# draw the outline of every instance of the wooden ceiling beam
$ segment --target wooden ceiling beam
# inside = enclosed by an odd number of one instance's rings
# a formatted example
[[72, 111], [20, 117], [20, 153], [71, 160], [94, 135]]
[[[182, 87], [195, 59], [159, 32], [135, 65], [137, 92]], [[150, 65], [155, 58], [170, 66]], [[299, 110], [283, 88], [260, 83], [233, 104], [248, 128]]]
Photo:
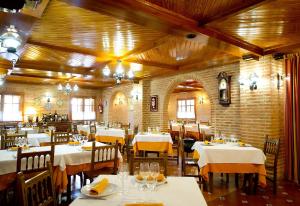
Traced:
[[192, 33], [203, 34], [210, 37], [223, 41], [254, 53], [256, 54], [263, 55], [263, 49], [258, 46], [249, 43], [240, 39], [236, 38], [232, 36], [225, 35], [224, 33], [205, 27], [200, 27], [198, 21], [184, 16], [149, 2], [141, 0], [101, 0], [97, 1], [89, 0], [64, 0], [73, 5], [94, 11], [104, 13], [112, 16], [118, 18], [145, 26], [151, 27], [160, 31], [167, 32], [171, 34], [184, 34]]
[[267, 55], [280, 52], [285, 53], [290, 53], [295, 51], [299, 51], [300, 46], [300, 42], [297, 42], [297, 43], [289, 45], [279, 46], [267, 48], [264, 50], [264, 54]]
[[206, 25], [207, 24], [214, 23], [218, 22], [223, 21], [231, 17], [254, 9], [262, 5], [270, 2], [275, 0], [251, 0], [253, 1], [248, 0], [242, 2], [235, 7], [229, 8], [231, 9], [224, 10], [224, 12], [222, 12], [209, 18], [199, 20], [199, 25], [202, 26]]

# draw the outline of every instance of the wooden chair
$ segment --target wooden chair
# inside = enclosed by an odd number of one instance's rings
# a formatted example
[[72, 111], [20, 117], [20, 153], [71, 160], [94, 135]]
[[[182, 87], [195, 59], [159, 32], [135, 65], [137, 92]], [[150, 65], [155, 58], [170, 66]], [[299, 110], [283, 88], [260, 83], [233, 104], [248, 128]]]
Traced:
[[[118, 140], [114, 145], [104, 146], [96, 146], [95, 140], [92, 144], [92, 152], [91, 157], [90, 170], [86, 172], [84, 172], [84, 184], [86, 184], [86, 180], [89, 179], [91, 183], [93, 179], [93, 178], [97, 177], [100, 174], [106, 173], [107, 174], [117, 174], [118, 166]], [[107, 170], [99, 169], [99, 165], [103, 164], [101, 163], [111, 163], [113, 164], [113, 168], [111, 168], [108, 172]]]
[[24, 133], [26, 134], [7, 134], [6, 130], [2, 136], [1, 147], [1, 149], [7, 149], [16, 145], [15, 144], [16, 139], [21, 138], [26, 138], [27, 140], [27, 132]]
[[273, 183], [273, 194], [276, 194], [277, 192], [277, 165], [279, 152], [280, 146], [280, 140], [279, 138], [273, 139], [269, 138], [269, 137], [267, 134], [265, 139], [264, 146], [264, 154], [266, 155], [267, 159], [265, 165], [267, 173], [267, 179]]
[[[17, 155], [17, 164], [16, 173], [21, 172], [26, 175], [32, 174], [43, 171], [47, 169], [47, 161], [49, 161], [53, 165], [54, 158], [54, 154], [55, 146], [53, 145], [52, 144], [51, 149], [52, 150], [44, 151], [30, 152], [22, 153], [22, 148], [18, 148]], [[22, 165], [26, 165], [23, 168]]]
[[[200, 184], [204, 183], [203, 179], [200, 173], [200, 169], [197, 162], [199, 160], [194, 159], [191, 157], [194, 151], [194, 150], [191, 149], [196, 140], [191, 138], [186, 138], [181, 140], [181, 148], [182, 166], [182, 176], [194, 177], [198, 177], [199, 178], [199, 182]], [[188, 168], [197, 168], [197, 170], [198, 174], [188, 174], [187, 171]]]
[[57, 205], [57, 201], [53, 178], [52, 166], [50, 162], [48, 162], [47, 165], [47, 170], [42, 172], [28, 180], [25, 180], [24, 174], [21, 172], [17, 174], [17, 188], [18, 198], [17, 198], [19, 202], [18, 205], [23, 206], [55, 206]]
[[72, 137], [72, 136], [73, 135], [68, 132], [53, 132], [52, 130], [51, 135], [51, 143], [56, 145], [61, 144], [68, 144], [68, 143]]
[[94, 141], [95, 139], [96, 134], [97, 130], [96, 125], [90, 125], [90, 134], [89, 139], [90, 141]]
[[130, 175], [133, 175], [134, 173], [134, 165], [139, 164], [143, 162], [149, 162], [149, 163], [153, 162], [157, 162], [161, 165], [159, 166], [164, 169], [164, 176], [167, 176], [168, 172], [167, 171], [168, 157], [167, 153], [165, 153], [160, 157], [151, 158], [149, 157], [137, 157], [132, 154], [131, 156], [130, 154], [129, 167], [129, 171]]
[[78, 132], [77, 125], [79, 124], [75, 123], [72, 123], [72, 133], [74, 134], [78, 134]]

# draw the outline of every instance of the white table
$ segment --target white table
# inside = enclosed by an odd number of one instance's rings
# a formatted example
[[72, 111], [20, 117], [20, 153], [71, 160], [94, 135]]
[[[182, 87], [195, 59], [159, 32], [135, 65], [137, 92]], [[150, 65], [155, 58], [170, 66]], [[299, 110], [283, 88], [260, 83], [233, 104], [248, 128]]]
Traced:
[[[65, 170], [66, 166], [69, 165], [78, 165], [86, 163], [90, 163], [91, 159], [91, 151], [85, 151], [81, 149], [81, 146], [58, 145], [56, 145], [55, 148], [54, 162], [53, 166], [59, 166], [59, 167], [61, 171]], [[17, 153], [16, 151], [0, 150], [0, 175], [11, 173], [12, 173], [16, 171], [16, 157]], [[47, 147], [33, 147], [28, 150], [28, 152], [50, 150], [50, 146], [45, 146]], [[106, 144], [101, 143], [97, 142], [96, 146], [105, 146]], [[118, 152], [118, 158], [122, 161], [122, 157], [120, 152]], [[93, 142], [89, 142], [85, 145], [91, 146]]]
[[[101, 126], [96, 126], [96, 136], [108, 136], [121, 137], [125, 137], [125, 130], [117, 128], [108, 128]], [[77, 125], [77, 129], [79, 132], [81, 131], [88, 135], [90, 134], [90, 125]], [[133, 134], [133, 131], [130, 129], [128, 129], [128, 134], [131, 135]]]
[[24, 135], [26, 131], [27, 133], [28, 134], [34, 134], [38, 133], [38, 128], [34, 128], [30, 127], [27, 128], [23, 127], [25, 128], [20, 128], [19, 131], [20, 133], [24, 133]]
[[266, 159], [266, 158], [262, 150], [254, 147], [240, 147], [237, 143], [221, 144], [216, 144], [212, 146], [204, 146], [203, 143], [198, 141], [193, 145], [192, 149], [197, 151], [200, 156], [198, 163], [199, 167], [201, 168], [208, 164], [213, 163], [241, 163], [260, 164], [264, 164]]
[[[80, 206], [84, 205], [95, 206], [122, 206], [126, 203], [143, 202], [151, 202], [162, 203], [166, 206], [182, 206], [186, 205], [191, 206], [206, 206], [207, 204], [200, 189], [194, 177], [168, 177], [167, 179], [168, 183], [157, 187], [154, 192], [146, 191], [139, 191], [135, 182], [132, 176], [129, 176], [125, 184], [126, 186], [126, 193], [123, 197], [120, 193], [105, 197], [105, 200], [81, 199], [77, 198], [69, 205], [74, 206]], [[99, 177], [94, 181], [99, 181], [101, 178], [106, 177], [109, 179], [109, 182], [117, 184], [119, 186], [120, 184], [117, 176], [109, 175]]]
[[51, 142], [51, 138], [49, 134], [45, 133], [38, 133], [34, 134], [27, 134], [28, 142], [29, 145], [35, 147], [41, 146], [40, 145], [40, 143]]

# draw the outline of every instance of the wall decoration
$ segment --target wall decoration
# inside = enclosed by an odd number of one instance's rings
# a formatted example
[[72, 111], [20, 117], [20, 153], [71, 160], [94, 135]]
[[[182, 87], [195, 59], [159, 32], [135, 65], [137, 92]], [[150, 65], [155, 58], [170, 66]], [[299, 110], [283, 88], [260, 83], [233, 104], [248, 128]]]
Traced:
[[150, 101], [150, 111], [153, 112], [157, 112], [158, 110], [158, 95], [152, 95]]
[[63, 102], [64, 103], [62, 99], [58, 99], [56, 102], [56, 105], [60, 107], [63, 106]]
[[218, 80], [218, 87], [219, 99], [219, 103], [224, 106], [229, 106], [229, 105], [231, 102], [231, 88], [230, 84], [231, 80], [231, 76], [228, 76], [226, 72], [220, 72], [217, 78]]

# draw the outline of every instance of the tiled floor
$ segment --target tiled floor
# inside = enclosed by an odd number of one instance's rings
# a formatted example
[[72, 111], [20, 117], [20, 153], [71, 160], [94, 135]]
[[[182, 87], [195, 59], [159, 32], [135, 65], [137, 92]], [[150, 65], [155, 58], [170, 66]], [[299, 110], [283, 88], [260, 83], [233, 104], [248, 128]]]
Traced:
[[[291, 205], [300, 206], [300, 186], [293, 183], [285, 182], [279, 182], [277, 195], [273, 195], [270, 186], [264, 189], [259, 188], [256, 195], [249, 195], [245, 194], [242, 190], [235, 187], [234, 180], [234, 175], [230, 176], [229, 180], [229, 184], [225, 184], [225, 176], [223, 179], [220, 175], [216, 174], [214, 177], [214, 188], [213, 195], [203, 190], [203, 194], [209, 206], [237, 206], [241, 205], [250, 206], [286, 206], [284, 205], [293, 206]], [[177, 176], [181, 175], [181, 170], [178, 166], [175, 161], [170, 161], [168, 167], [168, 172], [170, 176]], [[72, 194], [73, 198], [79, 195], [80, 186], [79, 185], [79, 179], [77, 177], [75, 187]], [[63, 205], [67, 205], [65, 202]]]

